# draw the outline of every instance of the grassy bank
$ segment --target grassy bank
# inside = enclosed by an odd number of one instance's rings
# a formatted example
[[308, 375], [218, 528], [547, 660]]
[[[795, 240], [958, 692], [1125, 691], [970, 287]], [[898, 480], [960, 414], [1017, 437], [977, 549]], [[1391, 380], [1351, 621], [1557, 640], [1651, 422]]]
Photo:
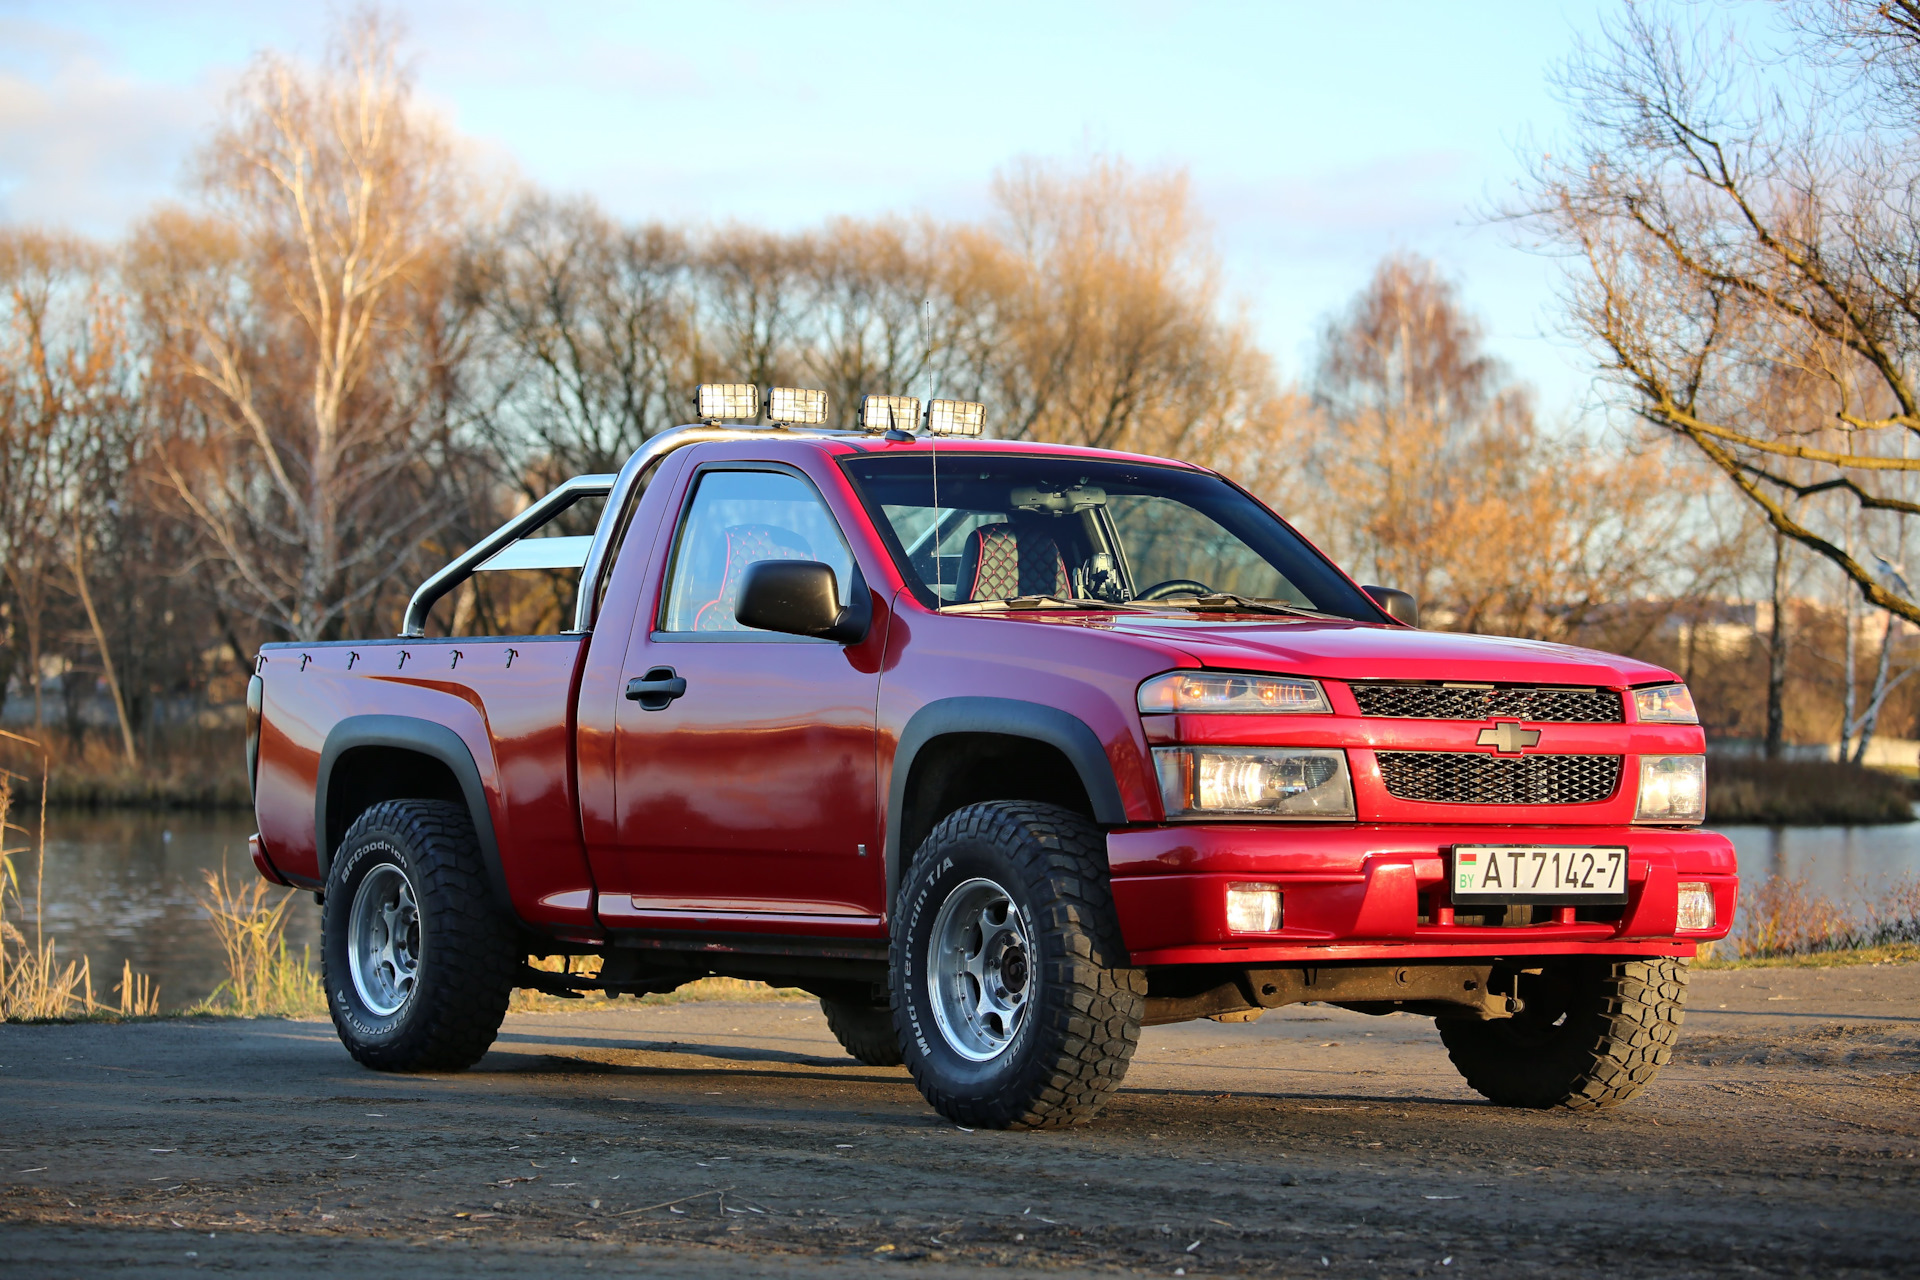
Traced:
[[1856, 825], [1913, 822], [1914, 783], [1899, 775], [1845, 763], [1818, 761], [1775, 761], [1715, 756], [1709, 761], [1708, 822], [1712, 824], [1801, 825]]
[[1742, 957], [1724, 952], [1717, 947], [1710, 952], [1703, 948], [1703, 954], [1695, 963], [1695, 967], [1709, 969], [1816, 968], [1920, 962], [1920, 944], [1904, 943], [1875, 946], [1834, 949], [1801, 954]]
[[[252, 808], [245, 772], [243, 742], [235, 730], [175, 730], [146, 744], [138, 764], [128, 764], [116, 740], [88, 739], [76, 744], [57, 732], [44, 732], [47, 807], [58, 809], [238, 810]], [[18, 775], [13, 781], [13, 800], [17, 809], [36, 808], [40, 801], [42, 761], [15, 741], [0, 756]]]

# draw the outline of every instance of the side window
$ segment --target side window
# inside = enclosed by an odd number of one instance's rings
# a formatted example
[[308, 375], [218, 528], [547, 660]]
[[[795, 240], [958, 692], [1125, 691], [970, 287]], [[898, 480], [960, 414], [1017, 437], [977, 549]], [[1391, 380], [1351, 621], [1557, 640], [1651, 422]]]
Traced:
[[852, 557], [828, 509], [808, 482], [785, 472], [747, 471], [710, 471], [699, 477], [693, 498], [686, 509], [676, 544], [662, 629], [667, 632], [751, 632], [733, 617], [749, 566], [773, 559], [814, 560], [833, 568], [843, 605], [849, 602], [855, 573]]

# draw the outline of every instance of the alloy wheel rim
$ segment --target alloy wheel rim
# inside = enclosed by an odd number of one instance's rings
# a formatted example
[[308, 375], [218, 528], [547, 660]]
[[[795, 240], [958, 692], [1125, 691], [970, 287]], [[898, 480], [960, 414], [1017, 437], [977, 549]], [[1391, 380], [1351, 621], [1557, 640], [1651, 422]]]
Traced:
[[359, 999], [375, 1016], [389, 1017], [404, 1007], [417, 985], [421, 936], [420, 918], [414, 890], [403, 869], [391, 863], [383, 863], [370, 870], [357, 887], [349, 919], [348, 956], [351, 974]]
[[972, 1062], [987, 1062], [999, 1057], [1018, 1036], [1029, 1005], [1034, 977], [1031, 938], [1027, 920], [1005, 889], [990, 879], [976, 878], [961, 883], [948, 895], [935, 918], [928, 943], [928, 983], [934, 1019], [950, 1049]]

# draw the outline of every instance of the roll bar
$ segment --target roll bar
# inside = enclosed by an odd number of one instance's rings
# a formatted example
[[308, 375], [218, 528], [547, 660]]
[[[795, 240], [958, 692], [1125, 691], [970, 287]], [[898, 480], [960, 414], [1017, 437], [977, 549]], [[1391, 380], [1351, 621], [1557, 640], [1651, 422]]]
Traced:
[[842, 438], [865, 433], [823, 429], [795, 430], [778, 426], [758, 427], [725, 426], [703, 423], [683, 425], [665, 430], [646, 440], [615, 474], [583, 475], [567, 480], [489, 534], [422, 583], [409, 600], [400, 634], [404, 639], [424, 636], [426, 618], [435, 603], [470, 577], [483, 564], [508, 545], [541, 528], [584, 497], [607, 496], [580, 576], [572, 634], [592, 631], [601, 583], [615, 550], [614, 539], [648, 469], [676, 448], [701, 442], [761, 439], [774, 435], [784, 438]]

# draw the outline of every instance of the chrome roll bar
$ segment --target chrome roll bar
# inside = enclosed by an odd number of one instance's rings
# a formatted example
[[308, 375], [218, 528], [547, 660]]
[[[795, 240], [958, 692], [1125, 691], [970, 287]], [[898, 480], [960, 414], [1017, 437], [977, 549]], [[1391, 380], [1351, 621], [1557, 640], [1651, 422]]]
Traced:
[[794, 430], [778, 426], [750, 427], [690, 424], [667, 429], [646, 440], [616, 473], [579, 476], [566, 481], [502, 525], [421, 584], [408, 603], [400, 634], [404, 639], [424, 636], [425, 621], [433, 605], [472, 575], [478, 567], [508, 545], [542, 527], [580, 499], [607, 495], [579, 581], [572, 634], [592, 631], [601, 583], [615, 550], [614, 541], [647, 471], [667, 454], [684, 445], [707, 442], [764, 439], [770, 437], [828, 439], [862, 435], [866, 433], [831, 430]]
[[512, 543], [543, 526], [583, 498], [606, 495], [614, 488], [617, 476], [605, 474], [572, 477], [493, 531], [421, 584], [409, 600], [400, 634], [404, 639], [424, 636], [425, 621], [433, 604], [471, 576], [475, 568]]

